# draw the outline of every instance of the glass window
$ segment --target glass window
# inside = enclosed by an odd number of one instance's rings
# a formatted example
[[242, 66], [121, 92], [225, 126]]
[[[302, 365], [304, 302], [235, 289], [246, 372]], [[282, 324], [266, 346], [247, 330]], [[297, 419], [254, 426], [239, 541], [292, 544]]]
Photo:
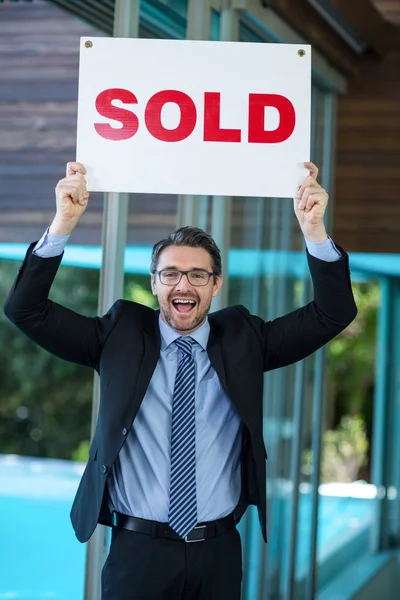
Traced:
[[220, 13], [214, 10], [211, 10], [211, 15], [210, 36], [210, 40], [213, 41], [218, 41], [220, 37]]
[[150, 271], [151, 253], [153, 245], [160, 240], [165, 238], [176, 229], [176, 218], [178, 197], [173, 195], [154, 194], [154, 195], [131, 194], [129, 204], [125, 274], [125, 281], [124, 298], [139, 302], [153, 308], [158, 308], [157, 299], [152, 295], [150, 283]]
[[170, 11], [181, 17], [185, 19], [187, 18], [188, 4], [188, 0], [159, 0], [159, 4], [165, 5]]
[[[267, 503], [269, 534], [268, 546], [263, 544], [255, 511], [251, 508], [240, 526], [244, 545], [245, 568], [244, 595], [246, 599], [262, 597], [267, 593], [274, 597], [291, 597], [301, 600], [316, 583], [310, 572], [316, 546], [316, 517], [319, 497], [313, 452], [317, 450], [318, 432], [322, 416], [322, 371], [324, 367], [323, 355], [320, 351], [302, 362], [267, 374], [265, 379], [264, 422], [264, 437], [269, 456], [267, 464]], [[307, 303], [312, 297], [312, 289], [304, 249], [304, 239], [293, 211], [293, 202], [287, 199], [265, 198], [232, 198], [231, 243], [229, 254], [229, 304], [242, 304], [266, 320], [273, 319]], [[313, 81], [312, 105], [311, 159], [320, 169], [319, 182], [330, 181], [331, 160], [333, 105], [328, 92]], [[319, 555], [321, 572], [327, 568], [321, 557], [327, 554], [335, 533], [325, 512], [320, 513], [319, 527], [324, 533]], [[240, 41], [265, 42], [268, 38], [263, 38], [247, 24], [240, 24]]]
[[372, 438], [375, 377], [375, 355], [378, 311], [381, 300], [379, 284], [373, 281], [353, 282], [353, 288], [358, 308], [358, 318], [327, 346], [325, 401], [326, 408], [323, 429], [318, 539], [319, 589], [323, 589], [334, 577], [347, 568], [352, 555], [361, 556], [369, 552], [376, 505], [376, 486], [371, 483]]
[[186, 28], [188, 0], [147, 0], [140, 3], [140, 31], [139, 36], [143, 38], [183, 39], [186, 35]]

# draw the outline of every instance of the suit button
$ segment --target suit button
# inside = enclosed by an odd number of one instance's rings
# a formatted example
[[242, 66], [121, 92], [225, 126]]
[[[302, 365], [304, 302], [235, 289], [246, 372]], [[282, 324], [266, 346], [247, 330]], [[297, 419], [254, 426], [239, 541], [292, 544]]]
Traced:
[[122, 435], [125, 435], [123, 436], [127, 435], [128, 431], [127, 428], [123, 428], [122, 433]]
[[106, 474], [108, 471], [108, 467], [106, 465], [102, 465], [101, 469], [103, 474]]

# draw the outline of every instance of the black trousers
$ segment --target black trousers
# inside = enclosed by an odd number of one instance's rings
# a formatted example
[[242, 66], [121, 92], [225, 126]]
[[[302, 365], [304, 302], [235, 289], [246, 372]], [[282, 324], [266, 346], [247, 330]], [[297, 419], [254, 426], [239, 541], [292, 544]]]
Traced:
[[242, 568], [241, 541], [238, 531], [234, 527], [224, 534], [199, 542], [187, 543], [182, 540], [174, 540], [163, 538], [153, 538], [147, 535], [116, 528], [112, 531], [110, 551], [102, 572], [102, 600], [240, 600], [241, 590]]

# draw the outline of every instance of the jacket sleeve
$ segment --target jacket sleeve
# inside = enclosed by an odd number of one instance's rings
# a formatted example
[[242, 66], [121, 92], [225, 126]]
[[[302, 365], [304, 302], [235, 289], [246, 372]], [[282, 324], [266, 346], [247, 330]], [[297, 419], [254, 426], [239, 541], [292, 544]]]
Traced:
[[356, 317], [357, 309], [352, 292], [348, 256], [346, 252], [337, 246], [342, 254], [342, 258], [335, 262], [326, 262], [313, 257], [307, 251], [307, 256], [314, 289], [314, 300], [307, 305], [284, 316], [268, 322], [250, 315], [242, 306], [241, 309], [255, 330], [261, 343], [265, 371], [289, 365], [306, 357], [327, 343], [348, 326]]
[[120, 312], [120, 301], [114, 304], [108, 313], [102, 317], [86, 317], [55, 303], [48, 299], [50, 289], [62, 259], [62, 255], [51, 258], [42, 258], [32, 253], [36, 243], [32, 243], [29, 248], [4, 306], [4, 313], [23, 333], [40, 346], [54, 355], [66, 360], [88, 366], [97, 369], [102, 349], [109, 334], [118, 319]]

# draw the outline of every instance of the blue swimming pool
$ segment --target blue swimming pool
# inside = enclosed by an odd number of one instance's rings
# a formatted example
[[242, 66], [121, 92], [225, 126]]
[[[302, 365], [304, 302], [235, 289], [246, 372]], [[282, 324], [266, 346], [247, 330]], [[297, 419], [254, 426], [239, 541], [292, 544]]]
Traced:
[[85, 546], [77, 541], [70, 523], [69, 516], [70, 507], [84, 466], [66, 461], [7, 456], [0, 456], [0, 505], [1, 527], [0, 564], [0, 599], [7, 598], [29, 600], [55, 599], [60, 600], [79, 600], [83, 598]]
[[[66, 600], [83, 600], [85, 557], [85, 546], [76, 540], [69, 518], [70, 507], [85, 465], [67, 461], [0, 455], [0, 498], [1, 532], [0, 559], [0, 599], [43, 600], [47, 599]], [[349, 540], [368, 532], [373, 516], [372, 504], [369, 500], [329, 494], [320, 496], [319, 558], [322, 568], [336, 552], [343, 556], [342, 548], [349, 545]], [[257, 543], [249, 547], [249, 569], [248, 586], [250, 591], [260, 566]], [[300, 507], [300, 539], [302, 538], [301, 523], [306, 526], [310, 497], [306, 491], [301, 494]], [[300, 572], [307, 569], [307, 555], [300, 549], [298, 560]], [[258, 521], [256, 517], [251, 519], [251, 526], [256, 532], [252, 538], [259, 539]], [[275, 536], [272, 529], [270, 537]]]

